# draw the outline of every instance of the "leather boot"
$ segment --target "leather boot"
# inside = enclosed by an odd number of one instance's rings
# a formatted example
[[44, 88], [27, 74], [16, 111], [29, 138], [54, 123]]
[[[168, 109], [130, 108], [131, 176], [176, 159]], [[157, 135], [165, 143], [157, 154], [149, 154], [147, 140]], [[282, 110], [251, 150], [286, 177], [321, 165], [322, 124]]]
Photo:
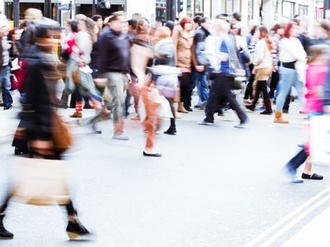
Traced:
[[188, 113], [188, 111], [184, 108], [183, 103], [184, 102], [180, 102], [178, 103], [178, 107], [177, 111], [183, 113]]
[[267, 108], [263, 111], [259, 113], [261, 114], [266, 115], [271, 115], [273, 113], [272, 108], [271, 101], [272, 100], [268, 99], [266, 101], [265, 99], [264, 105], [265, 103], [265, 108]]
[[175, 122], [175, 118], [171, 118], [170, 120], [171, 122], [170, 126], [168, 130], [163, 133], [165, 134], [172, 135], [176, 135], [176, 129]]
[[275, 116], [274, 123], [278, 123], [287, 124], [289, 123], [289, 121], [283, 118], [282, 117], [282, 111], [275, 111]]
[[3, 224], [4, 215], [0, 215], [0, 239], [11, 239], [15, 236], [12, 233], [6, 230]]

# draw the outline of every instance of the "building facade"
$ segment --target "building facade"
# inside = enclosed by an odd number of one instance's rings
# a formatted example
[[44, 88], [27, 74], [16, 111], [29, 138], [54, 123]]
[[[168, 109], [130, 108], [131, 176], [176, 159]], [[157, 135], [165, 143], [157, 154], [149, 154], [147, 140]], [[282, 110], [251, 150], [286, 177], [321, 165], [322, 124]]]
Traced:
[[[196, 15], [208, 16], [212, 18], [221, 13], [231, 14], [238, 11], [242, 16], [242, 21], [247, 23], [250, 20], [259, 20], [268, 25], [272, 24], [275, 21], [285, 18], [291, 18], [297, 14], [307, 16], [312, 20], [320, 17], [320, 10], [322, 12], [323, 0], [183, 0], [183, 10], [177, 17], [188, 16], [192, 17]], [[134, 18], [146, 17], [153, 22], [156, 20], [165, 20], [166, 14], [166, 0], [108, 0], [111, 4], [111, 9], [96, 9], [96, 13], [100, 14], [105, 17], [110, 15], [113, 11], [125, 10], [129, 19]], [[62, 22], [78, 13], [82, 13], [91, 16], [93, 12], [92, 9], [93, 0], [51, 0], [52, 4], [51, 18]], [[28, 8], [32, 8], [44, 9], [44, 0], [19, 0], [20, 12], [19, 20], [24, 19], [24, 11]], [[13, 0], [0, 0], [0, 9], [9, 19], [13, 20]], [[72, 9], [61, 9], [60, 6], [67, 3], [72, 5]]]

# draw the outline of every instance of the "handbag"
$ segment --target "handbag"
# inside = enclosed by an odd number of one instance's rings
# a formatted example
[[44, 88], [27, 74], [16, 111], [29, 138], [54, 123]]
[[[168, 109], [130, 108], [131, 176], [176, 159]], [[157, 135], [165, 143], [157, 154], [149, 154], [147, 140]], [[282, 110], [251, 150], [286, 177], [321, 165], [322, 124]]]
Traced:
[[69, 192], [66, 179], [68, 168], [66, 161], [62, 160], [39, 159], [33, 158], [15, 158], [14, 173], [14, 184], [12, 190], [12, 198], [21, 202], [34, 205], [50, 205], [54, 204], [65, 205], [69, 203], [70, 199]]
[[311, 118], [310, 125], [310, 153], [313, 164], [316, 163], [321, 164], [325, 164], [330, 165], [330, 116], [326, 116], [325, 115], [321, 116], [314, 116]]
[[59, 115], [54, 111], [53, 110], [52, 123], [52, 134], [54, 145], [55, 150], [59, 153], [63, 153], [71, 147], [73, 142], [73, 139], [68, 127], [63, 121]]

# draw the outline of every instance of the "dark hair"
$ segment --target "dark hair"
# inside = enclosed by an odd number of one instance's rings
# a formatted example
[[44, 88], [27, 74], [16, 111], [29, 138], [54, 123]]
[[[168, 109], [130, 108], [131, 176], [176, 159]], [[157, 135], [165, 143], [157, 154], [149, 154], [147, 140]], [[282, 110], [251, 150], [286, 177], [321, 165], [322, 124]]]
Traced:
[[238, 12], [234, 12], [232, 16], [233, 16], [233, 19], [234, 17], [237, 21], [241, 21], [241, 16]]
[[196, 16], [195, 16], [193, 20], [195, 22], [193, 23], [197, 23], [200, 27], [201, 23], [201, 20], [204, 18], [202, 16], [198, 15]]
[[115, 21], [119, 19], [119, 17], [124, 16], [124, 12], [122, 11], [117, 11], [113, 13], [109, 16], [108, 22]]
[[73, 21], [70, 21], [70, 28], [72, 32], [78, 32], [79, 30], [78, 31], [78, 26], [79, 22], [75, 20], [71, 20]]
[[137, 27], [137, 20], [135, 19], [132, 19], [128, 20], [128, 24], [130, 27], [131, 25], [133, 29], [136, 29]]
[[200, 25], [201, 24], [206, 22], [211, 19], [208, 17], [202, 17], [200, 21]]
[[15, 27], [9, 31], [7, 36], [8, 40], [12, 40], [12, 38], [16, 31], [19, 30], [17, 27]]
[[103, 19], [103, 17], [101, 15], [97, 14], [94, 15], [90, 18], [95, 22], [99, 20], [99, 19]]
[[275, 33], [277, 33], [278, 30], [284, 27], [283, 26], [283, 25], [279, 23], [277, 23], [271, 28], [271, 32], [272, 31]]
[[258, 27], [257, 25], [256, 25], [252, 27], [250, 31], [251, 35], [254, 35]]
[[173, 21], [169, 20], [167, 21], [166, 22], [164, 26], [169, 28], [171, 30], [171, 34], [174, 28], [175, 24]]

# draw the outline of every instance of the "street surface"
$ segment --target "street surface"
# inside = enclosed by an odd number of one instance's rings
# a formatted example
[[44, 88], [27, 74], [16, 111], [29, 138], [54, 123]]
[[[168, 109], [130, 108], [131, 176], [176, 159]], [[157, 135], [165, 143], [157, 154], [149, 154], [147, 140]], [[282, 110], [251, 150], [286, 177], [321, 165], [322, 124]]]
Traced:
[[[65, 232], [66, 222], [65, 210], [57, 206], [40, 207], [11, 202], [5, 220], [6, 227], [15, 234], [15, 239], [1, 242], [1, 247], [72, 246], [95, 247], [202, 247], [281, 246], [289, 247], [302, 246], [330, 246], [329, 226], [330, 214], [328, 207], [330, 200], [329, 188], [330, 170], [327, 166], [314, 165], [314, 171], [326, 178], [322, 181], [311, 181], [305, 180], [303, 184], [291, 184], [280, 170], [298, 149], [297, 144], [303, 143], [306, 137], [304, 116], [298, 113], [300, 109], [296, 100], [291, 106], [290, 114], [283, 116], [291, 122], [287, 125], [272, 124], [274, 116], [261, 116], [258, 111], [247, 113], [250, 120], [245, 129], [237, 129], [233, 126], [238, 123], [238, 118], [228, 121], [218, 117], [214, 126], [205, 126], [197, 125], [197, 121], [203, 119], [203, 112], [195, 109], [192, 113], [184, 114], [177, 121], [177, 136], [169, 136], [162, 133], [169, 127], [169, 120], [165, 120], [157, 138], [157, 149], [164, 154], [161, 158], [146, 157], [142, 155], [145, 139], [142, 126], [138, 121], [126, 120], [126, 133], [131, 137], [129, 141], [112, 140], [112, 120], [104, 121], [97, 126], [104, 132], [100, 135], [91, 134], [88, 128], [73, 125], [75, 144], [66, 157], [70, 162], [70, 187], [81, 221], [88, 229], [96, 234], [96, 239], [91, 242], [69, 242]], [[0, 142], [0, 183], [1, 195], [5, 194], [13, 161], [13, 149], [8, 142]], [[67, 116], [73, 109], [67, 109]], [[194, 103], [198, 100], [194, 96]]]

